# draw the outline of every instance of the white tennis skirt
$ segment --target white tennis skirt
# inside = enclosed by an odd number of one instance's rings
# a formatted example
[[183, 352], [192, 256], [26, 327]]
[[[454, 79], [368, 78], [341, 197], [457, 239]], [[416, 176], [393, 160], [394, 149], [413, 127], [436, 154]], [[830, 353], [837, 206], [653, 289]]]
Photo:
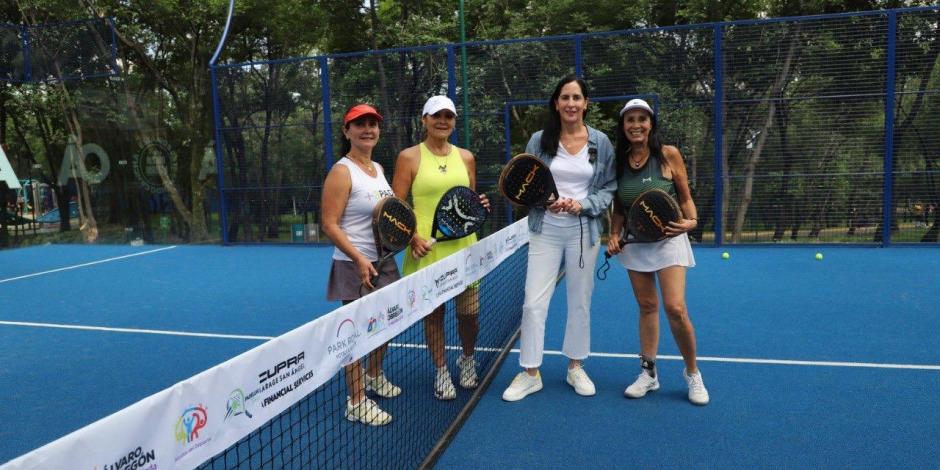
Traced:
[[631, 243], [624, 246], [624, 250], [617, 256], [622, 265], [627, 269], [639, 272], [654, 272], [672, 266], [695, 267], [695, 262], [689, 239], [686, 233], [657, 242], [649, 243]]

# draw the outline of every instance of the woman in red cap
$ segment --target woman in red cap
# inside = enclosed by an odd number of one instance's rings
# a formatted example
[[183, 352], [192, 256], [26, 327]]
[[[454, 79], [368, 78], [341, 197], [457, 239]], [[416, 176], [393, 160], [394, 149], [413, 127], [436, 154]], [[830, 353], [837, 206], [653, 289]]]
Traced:
[[[349, 109], [343, 120], [341, 158], [332, 168], [325, 179], [321, 205], [322, 229], [335, 246], [327, 291], [328, 300], [340, 300], [345, 305], [376, 289], [395, 282], [400, 276], [395, 260], [389, 257], [380, 267], [373, 264], [379, 259], [372, 232], [372, 210], [381, 198], [394, 195], [380, 165], [372, 160], [372, 153], [379, 140], [382, 117], [371, 105], [359, 104]], [[346, 418], [351, 421], [357, 421], [370, 425], [385, 425], [393, 418], [364, 394], [368, 390], [384, 398], [396, 397], [402, 390], [386, 379], [381, 368], [386, 345], [370, 353], [365, 374], [358, 360], [345, 367], [349, 396], [346, 409]], [[376, 274], [381, 274], [373, 287], [371, 280]], [[361, 286], [367, 287], [368, 291], [362, 292]]]
[[[392, 186], [396, 195], [404, 200], [411, 193], [418, 225], [416, 234], [404, 259], [403, 272], [408, 275], [475, 243], [476, 236], [430, 244], [431, 230], [436, 205], [446, 191], [455, 186], [475, 187], [475, 159], [471, 152], [451, 144], [449, 139], [456, 125], [456, 109], [451, 99], [445, 96], [432, 96], [424, 105], [421, 119], [425, 129], [425, 139], [419, 144], [401, 151], [398, 157]], [[472, 389], [478, 385], [475, 360], [473, 356], [479, 327], [478, 319], [479, 303], [477, 285], [471, 285], [457, 297], [457, 319], [463, 354], [458, 358], [459, 382], [463, 388]], [[434, 387], [435, 398], [449, 400], [456, 398], [456, 391], [445, 358], [444, 331], [444, 307], [442, 304], [424, 319], [426, 337], [436, 372]], [[485, 195], [480, 196], [485, 207], [489, 205]]]

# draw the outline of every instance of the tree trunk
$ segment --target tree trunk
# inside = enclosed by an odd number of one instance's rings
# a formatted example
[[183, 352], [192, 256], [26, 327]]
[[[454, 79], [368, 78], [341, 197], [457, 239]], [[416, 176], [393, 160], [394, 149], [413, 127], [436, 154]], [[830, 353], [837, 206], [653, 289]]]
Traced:
[[792, 34], [788, 51], [779, 75], [767, 94], [769, 102], [767, 117], [758, 137], [758, 140], [753, 149], [745, 166], [745, 184], [735, 219], [733, 240], [734, 244], [740, 241], [740, 233], [745, 222], [752, 195], [754, 175], [770, 130], [772, 126], [777, 105], [774, 99], [781, 96], [786, 85], [799, 37], [800, 28], [798, 24]]

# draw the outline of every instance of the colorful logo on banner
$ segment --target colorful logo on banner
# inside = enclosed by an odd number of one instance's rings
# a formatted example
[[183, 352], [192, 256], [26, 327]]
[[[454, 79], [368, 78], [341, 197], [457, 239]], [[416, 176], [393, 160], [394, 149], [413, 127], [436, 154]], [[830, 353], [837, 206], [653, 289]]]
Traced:
[[328, 345], [327, 350], [328, 354], [333, 357], [338, 359], [344, 365], [351, 363], [353, 359], [351, 354], [359, 338], [360, 334], [354, 321], [350, 318], [346, 318], [339, 323], [334, 342]]
[[410, 316], [417, 312], [417, 295], [414, 289], [410, 289], [407, 291], [407, 295], [408, 315]]
[[[145, 453], [141, 446], [123, 456], [112, 464], [104, 464], [102, 470], [157, 470], [155, 450], [151, 449]], [[148, 466], [152, 461], [153, 465]], [[97, 470], [97, 465], [94, 470]]]
[[378, 333], [383, 330], [387, 326], [386, 317], [384, 313], [380, 312], [377, 314], [369, 317], [368, 321], [367, 330], [368, 335], [372, 336]]
[[208, 423], [208, 415], [207, 408], [201, 404], [185, 409], [177, 420], [173, 430], [175, 440], [180, 443], [186, 445], [186, 450], [180, 454], [174, 457], [177, 462], [196, 449], [209, 443], [213, 439], [209, 437], [201, 439], [199, 433]]
[[253, 417], [248, 408], [248, 402], [242, 390], [240, 389], [235, 389], [230, 393], [226, 403], [226, 415], [223, 421], [227, 421], [234, 416], [244, 415], [249, 419]]
[[428, 307], [431, 303], [431, 296], [433, 291], [431, 287], [425, 284], [426, 285], [422, 285], [422, 307]]
[[472, 278], [476, 276], [479, 272], [478, 265], [474, 261], [474, 257], [473, 250], [468, 250], [465, 259], [465, 275]]
[[174, 430], [175, 438], [178, 442], [186, 444], [191, 443], [199, 438], [199, 431], [205, 427], [208, 421], [208, 416], [206, 407], [202, 405], [198, 405], [186, 409], [177, 421]]

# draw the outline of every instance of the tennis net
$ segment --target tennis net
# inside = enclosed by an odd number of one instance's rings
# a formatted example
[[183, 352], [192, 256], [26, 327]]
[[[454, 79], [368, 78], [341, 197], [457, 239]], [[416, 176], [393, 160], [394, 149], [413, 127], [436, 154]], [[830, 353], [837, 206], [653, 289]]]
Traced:
[[[516, 337], [520, 323], [528, 245], [526, 220], [521, 220], [469, 247], [414, 274], [107, 417], [8, 463], [11, 468], [91, 468], [103, 462], [108, 469], [192, 468], [221, 469], [396, 468], [430, 468], [488, 385]], [[385, 377], [402, 389], [400, 395], [385, 399], [368, 389], [366, 395], [393, 418], [385, 425], [370, 425], [347, 418], [347, 401], [351, 391], [342, 366], [356, 363], [383, 344], [387, 344], [383, 366]], [[445, 307], [443, 352], [455, 392], [452, 399], [436, 398], [436, 375], [424, 327], [426, 315], [442, 302]], [[473, 348], [479, 385], [463, 388], [458, 358], [462, 357], [461, 333], [472, 334], [472, 319], [480, 325]]]

